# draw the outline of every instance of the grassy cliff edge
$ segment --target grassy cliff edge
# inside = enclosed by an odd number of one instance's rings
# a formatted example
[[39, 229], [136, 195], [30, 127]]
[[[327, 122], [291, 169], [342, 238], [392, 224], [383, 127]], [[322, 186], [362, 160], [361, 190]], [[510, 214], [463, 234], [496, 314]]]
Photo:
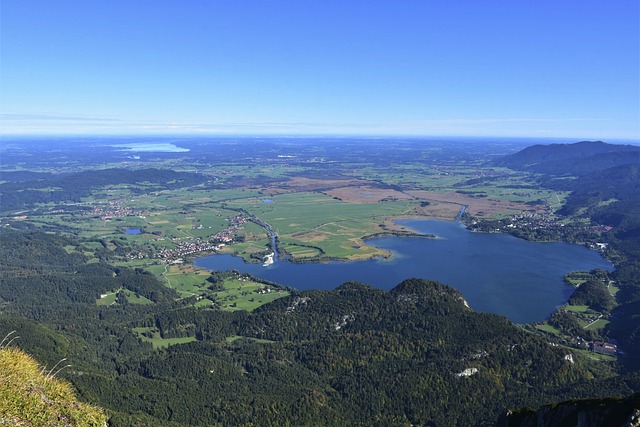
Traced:
[[0, 349], [0, 426], [10, 425], [33, 426], [106, 426], [107, 417], [102, 409], [78, 401], [72, 386], [68, 383], [53, 376], [29, 355], [18, 349], [5, 347]]

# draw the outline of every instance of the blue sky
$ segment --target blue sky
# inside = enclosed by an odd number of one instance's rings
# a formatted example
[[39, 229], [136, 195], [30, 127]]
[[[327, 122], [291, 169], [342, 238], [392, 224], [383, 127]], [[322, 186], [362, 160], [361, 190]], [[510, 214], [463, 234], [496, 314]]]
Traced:
[[431, 1], [389, 0], [195, 1], [3, 0], [1, 11], [0, 109], [3, 134], [293, 134], [558, 137], [596, 139], [640, 139], [640, 12], [637, 0], [601, 1]]

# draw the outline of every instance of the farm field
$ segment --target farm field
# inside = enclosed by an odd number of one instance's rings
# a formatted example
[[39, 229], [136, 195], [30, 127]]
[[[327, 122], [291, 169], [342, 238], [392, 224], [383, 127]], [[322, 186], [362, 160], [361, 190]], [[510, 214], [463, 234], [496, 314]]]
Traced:
[[[105, 247], [113, 253], [118, 247], [128, 247], [129, 259], [148, 258], [162, 250], [173, 251], [193, 242], [205, 241], [228, 228], [230, 220], [243, 212], [271, 226], [280, 239], [281, 248], [297, 261], [328, 259], [363, 259], [386, 254], [363, 243], [364, 237], [394, 229], [393, 219], [420, 217], [453, 220], [465, 205], [469, 214], [481, 217], [502, 217], [526, 211], [543, 211], [566, 196], [539, 189], [531, 189], [531, 176], [502, 168], [487, 168], [478, 164], [438, 165], [408, 162], [382, 168], [376, 164], [361, 162], [327, 165], [331, 171], [320, 176], [316, 163], [288, 164], [284, 161], [263, 165], [232, 163], [211, 165], [195, 162], [165, 162], [164, 166], [186, 171], [194, 170], [207, 171], [216, 188], [201, 184], [172, 190], [159, 190], [148, 183], [110, 185], [97, 189], [79, 203], [44, 206], [28, 216], [31, 222], [44, 228], [53, 227], [64, 229], [88, 241], [106, 240]], [[268, 250], [268, 235], [258, 223], [248, 222], [234, 230], [233, 239], [221, 252], [236, 254], [250, 260], [251, 254]], [[202, 245], [196, 245], [200, 254], [214, 253]]]
[[[24, 221], [37, 228], [78, 238], [82, 244], [65, 249], [86, 256], [91, 263], [107, 261], [117, 265], [144, 269], [157, 276], [183, 298], [195, 297], [199, 308], [216, 304], [227, 309], [251, 309], [271, 299], [272, 295], [252, 296], [254, 290], [241, 286], [239, 291], [232, 286], [213, 296], [207, 282], [208, 273], [189, 267], [193, 258], [219, 253], [234, 254], [249, 262], [260, 262], [273, 250], [270, 231], [276, 235], [280, 256], [295, 262], [314, 262], [328, 260], [359, 260], [390, 255], [386, 251], [366, 244], [367, 236], [411, 232], [396, 224], [394, 220], [416, 218], [454, 220], [462, 210], [477, 218], [503, 218], [524, 212], [550, 214], [564, 203], [567, 193], [558, 193], [536, 187], [535, 176], [487, 164], [481, 155], [459, 152], [454, 155], [443, 154], [438, 146], [415, 146], [396, 141], [382, 144], [371, 143], [370, 152], [354, 145], [345, 151], [336, 150], [339, 145], [290, 144], [283, 141], [255, 151], [232, 151], [234, 155], [208, 158], [179, 153], [172, 158], [152, 158], [133, 162], [129, 159], [105, 161], [93, 170], [98, 171], [108, 167], [143, 170], [151, 166], [158, 171], [193, 174], [189, 184], [176, 185], [176, 181], [109, 182], [108, 178], [81, 197], [43, 203], [28, 211], [11, 213], [14, 221]], [[60, 193], [66, 191], [63, 186], [49, 185], [37, 188], [40, 193]], [[126, 292], [127, 302], [140, 304], [151, 303]], [[97, 302], [108, 306], [116, 300], [110, 295]], [[67, 164], [66, 172], [79, 172], [74, 166]], [[394, 160], [384, 161], [383, 151]], [[163, 172], [153, 176], [162, 181]], [[235, 145], [231, 143], [222, 148], [229, 149]], [[92, 172], [86, 166], [81, 172]]]
[[282, 248], [295, 259], [303, 259], [307, 257], [316, 257], [320, 252], [328, 258], [359, 259], [380, 255], [385, 253], [376, 248], [366, 246], [362, 239], [366, 236], [384, 231], [379, 225], [387, 219], [407, 214], [418, 206], [418, 202], [414, 200], [396, 200], [365, 204], [361, 203], [351, 203], [336, 199], [325, 194], [304, 192], [304, 193], [274, 195], [267, 204], [259, 199], [243, 199], [234, 201], [228, 205], [243, 209], [270, 225], [279, 237]]

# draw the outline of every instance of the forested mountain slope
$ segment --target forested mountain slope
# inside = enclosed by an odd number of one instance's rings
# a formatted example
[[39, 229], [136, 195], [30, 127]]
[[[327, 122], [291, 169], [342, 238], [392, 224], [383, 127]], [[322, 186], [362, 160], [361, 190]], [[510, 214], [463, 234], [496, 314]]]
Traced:
[[148, 185], [148, 189], [173, 189], [200, 184], [207, 181], [207, 177], [195, 173], [181, 172], [151, 168], [136, 170], [120, 168], [109, 169], [59, 174], [18, 172], [3, 172], [0, 176], [0, 196], [2, 200], [0, 211], [8, 211], [26, 208], [41, 203], [79, 202], [90, 194], [90, 190], [106, 186], [116, 186], [124, 184], [136, 184], [144, 183]]
[[640, 161], [640, 146], [610, 144], [600, 141], [584, 141], [572, 144], [562, 144], [536, 145], [528, 147], [514, 154], [502, 158], [495, 161], [496, 165], [509, 167], [509, 168], [546, 174], [561, 175], [581, 175], [621, 165], [637, 163]]
[[[85, 265], [81, 257], [60, 248], [69, 241], [48, 234], [2, 230], [1, 238], [15, 248], [0, 257], [3, 266], [0, 295], [3, 299], [0, 330], [18, 330], [23, 337], [21, 345], [50, 365], [65, 356], [74, 367], [60, 373], [75, 384], [82, 398], [109, 410], [112, 425], [245, 425], [436, 425], [493, 423], [506, 407], [536, 406], [559, 399], [632, 393], [636, 378], [616, 379], [605, 365], [592, 362], [569, 349], [551, 345], [543, 338], [523, 331], [501, 316], [473, 312], [459, 292], [438, 283], [414, 279], [405, 281], [388, 293], [359, 283], [348, 283], [332, 291], [301, 291], [249, 313], [193, 308], [194, 299], [174, 300], [170, 291], [148, 274], [99, 264]], [[95, 298], [116, 286], [136, 289], [156, 301], [150, 305], [120, 304], [110, 307], [96, 307]], [[134, 331], [154, 327], [163, 338], [193, 335], [197, 341], [156, 351]]]

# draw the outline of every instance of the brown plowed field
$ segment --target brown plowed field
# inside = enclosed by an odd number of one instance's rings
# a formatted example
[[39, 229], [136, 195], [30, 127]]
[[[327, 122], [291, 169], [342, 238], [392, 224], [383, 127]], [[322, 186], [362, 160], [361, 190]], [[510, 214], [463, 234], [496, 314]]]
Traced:
[[400, 200], [411, 199], [411, 196], [391, 189], [383, 189], [366, 186], [351, 186], [347, 187], [341, 187], [323, 192], [331, 197], [335, 197], [347, 202], [364, 204], [369, 203], [376, 203], [385, 200]]

